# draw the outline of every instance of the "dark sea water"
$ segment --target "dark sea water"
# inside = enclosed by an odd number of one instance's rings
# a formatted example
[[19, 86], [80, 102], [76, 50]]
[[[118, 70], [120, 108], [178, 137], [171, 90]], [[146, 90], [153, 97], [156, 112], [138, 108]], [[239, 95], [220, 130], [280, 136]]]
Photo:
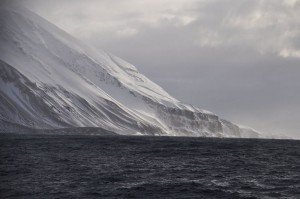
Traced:
[[31, 135], [0, 135], [0, 190], [1, 198], [300, 198], [300, 141], [284, 140], [227, 139], [197, 138], [160, 137], [135, 137], [117, 136], [105, 137], [101, 136]]

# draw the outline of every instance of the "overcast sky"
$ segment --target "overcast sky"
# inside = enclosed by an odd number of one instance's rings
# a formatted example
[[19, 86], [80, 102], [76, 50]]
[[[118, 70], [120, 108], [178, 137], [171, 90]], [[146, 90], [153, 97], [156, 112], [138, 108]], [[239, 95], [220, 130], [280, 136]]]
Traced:
[[268, 133], [283, 133], [287, 135], [300, 138], [300, 6], [300, 0], [88, 0], [53, 0], [49, 1], [39, 0], [25, 0], [27, 7], [81, 40], [117, 55], [133, 64], [143, 73], [181, 101], [209, 110], [231, 121]]

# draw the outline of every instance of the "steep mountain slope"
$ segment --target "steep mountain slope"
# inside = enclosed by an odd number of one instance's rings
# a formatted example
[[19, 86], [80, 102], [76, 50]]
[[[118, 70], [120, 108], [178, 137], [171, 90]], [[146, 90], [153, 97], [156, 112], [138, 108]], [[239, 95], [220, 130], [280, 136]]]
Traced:
[[225, 120], [221, 120], [214, 114], [180, 102], [170, 95], [160, 87], [138, 72], [134, 66], [115, 56], [105, 52], [97, 50], [83, 44], [44, 19], [24, 8], [7, 6], [1, 6], [0, 23], [1, 28], [0, 39], [0, 69], [1, 73], [0, 86], [0, 109], [0, 126], [5, 127], [12, 123], [38, 128], [46, 129], [69, 127], [99, 127], [122, 134], [169, 135], [194, 136], [257, 137], [258, 133], [250, 129], [241, 128]]

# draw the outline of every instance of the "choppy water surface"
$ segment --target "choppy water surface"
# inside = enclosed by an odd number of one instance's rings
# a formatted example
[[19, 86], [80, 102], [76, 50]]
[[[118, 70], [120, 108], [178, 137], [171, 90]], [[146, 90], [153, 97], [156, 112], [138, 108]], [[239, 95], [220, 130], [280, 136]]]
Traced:
[[55, 136], [37, 135], [33, 136], [19, 135], [0, 135], [0, 190], [1, 198], [300, 198], [300, 141], [278, 140], [261, 140], [227, 139], [151, 137], [132, 137], [70, 136]]

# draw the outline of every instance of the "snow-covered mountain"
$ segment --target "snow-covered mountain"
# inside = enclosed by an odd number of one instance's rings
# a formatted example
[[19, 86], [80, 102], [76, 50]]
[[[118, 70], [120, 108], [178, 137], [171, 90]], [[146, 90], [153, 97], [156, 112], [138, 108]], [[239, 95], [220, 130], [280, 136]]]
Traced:
[[258, 137], [259, 135], [256, 131], [238, 126], [228, 121], [221, 119], [215, 114], [183, 103], [171, 96], [159, 86], [138, 72], [134, 66], [119, 58], [109, 53], [95, 49], [82, 43], [46, 20], [26, 9], [14, 6], [2, 6], [0, 13], [0, 98], [0, 129], [7, 131], [11, 129], [18, 129], [24, 126], [40, 129], [50, 129], [70, 127], [98, 127], [121, 134], [196, 136], [244, 137]]

